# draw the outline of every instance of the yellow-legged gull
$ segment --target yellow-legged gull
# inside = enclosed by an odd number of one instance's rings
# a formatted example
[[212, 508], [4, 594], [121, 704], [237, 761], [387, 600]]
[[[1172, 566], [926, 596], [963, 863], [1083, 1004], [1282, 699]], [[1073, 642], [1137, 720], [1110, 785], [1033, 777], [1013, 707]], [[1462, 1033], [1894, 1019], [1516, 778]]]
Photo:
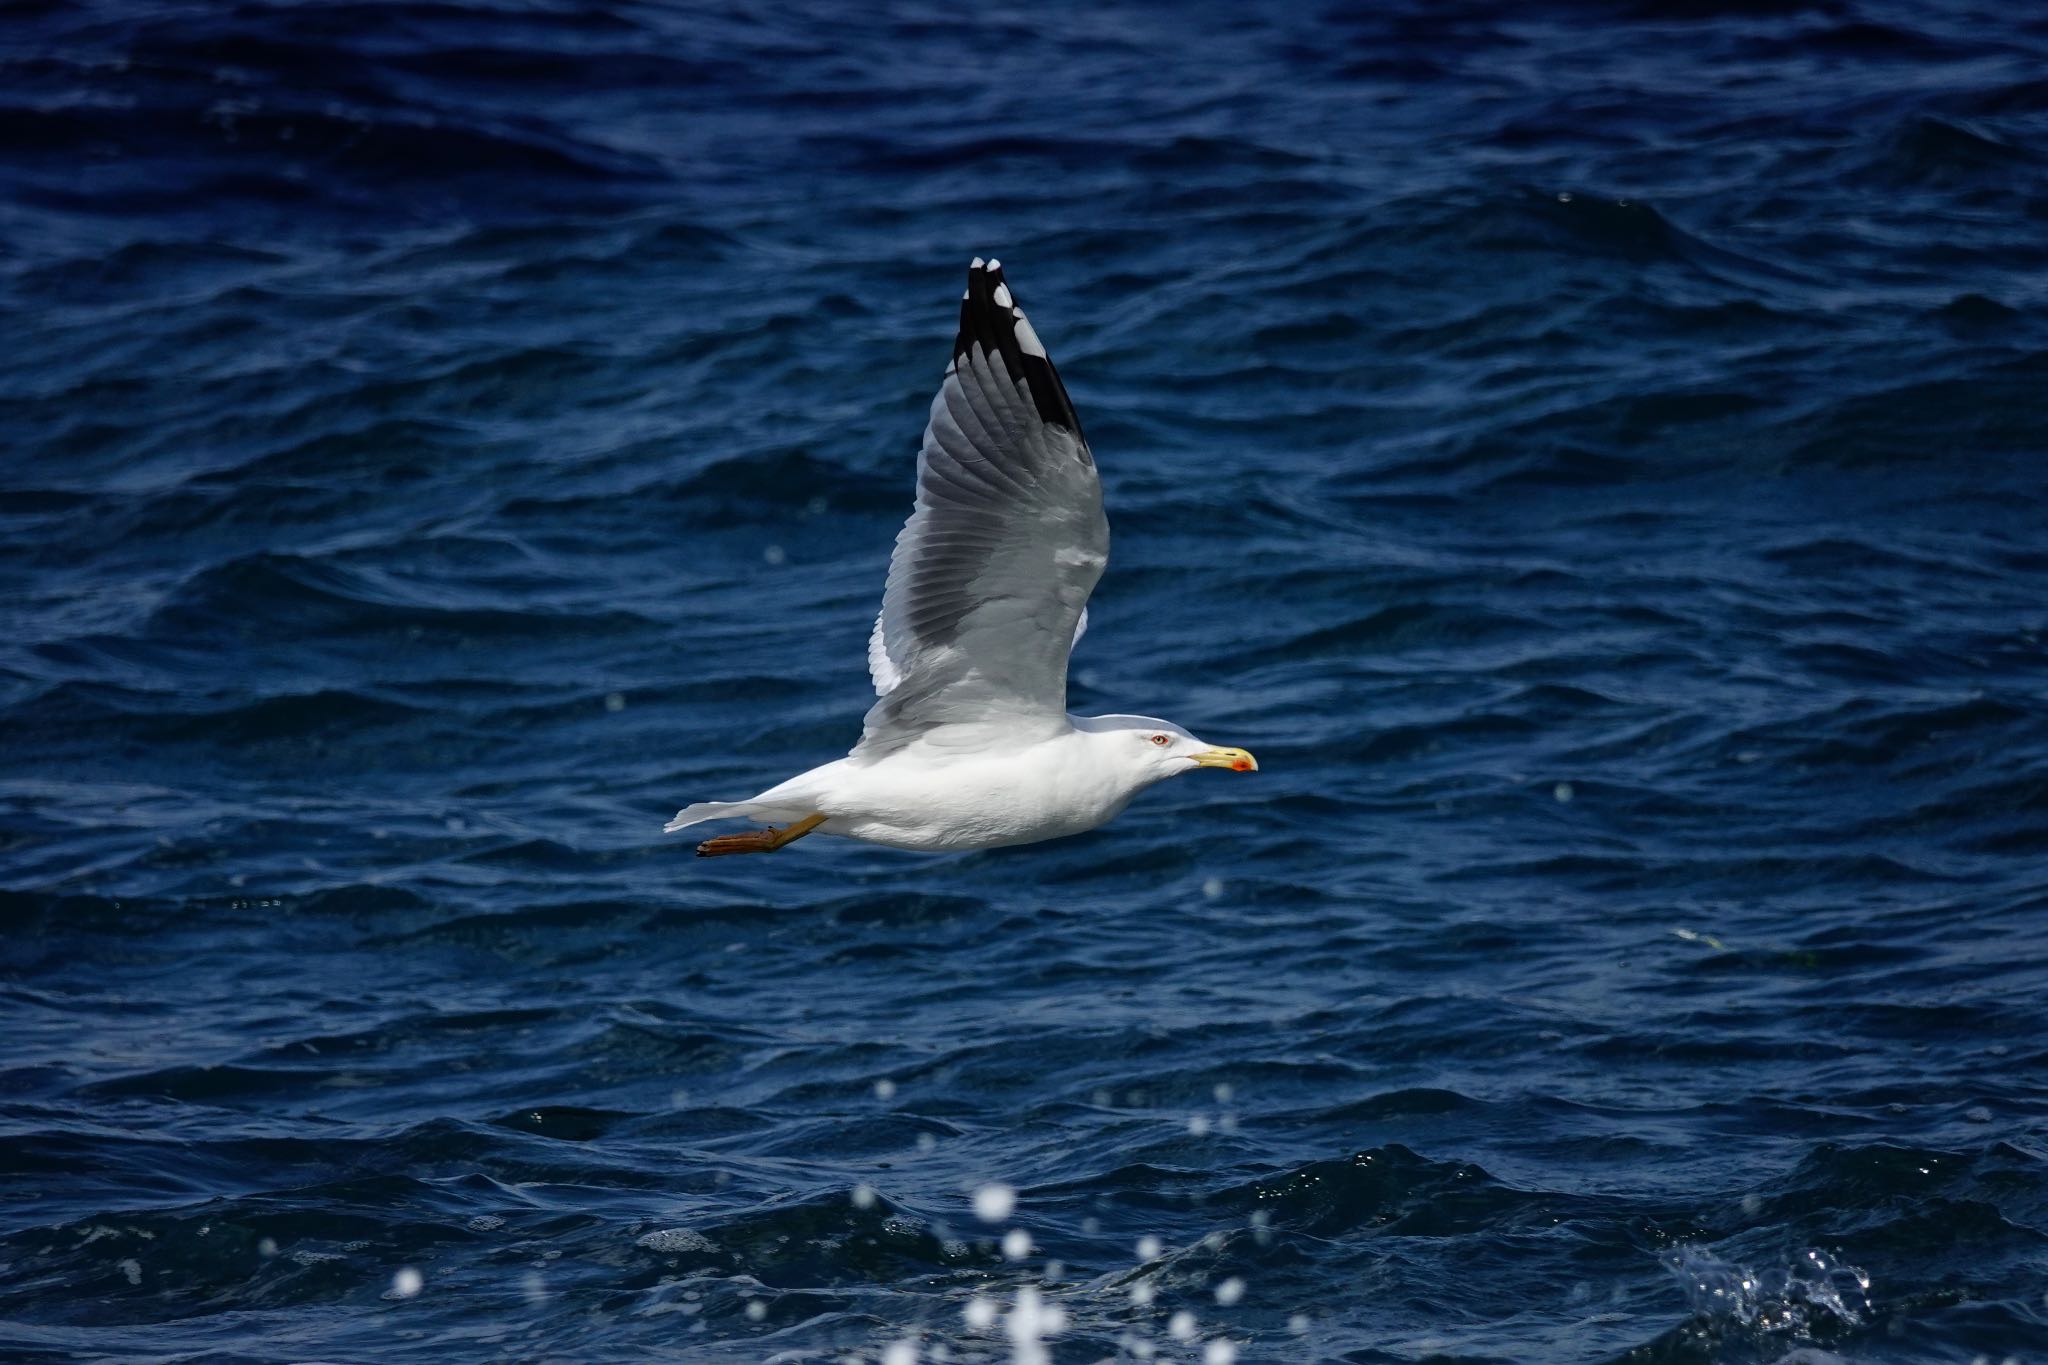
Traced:
[[919, 458], [914, 510], [897, 541], [868, 654], [878, 700], [866, 715], [862, 739], [846, 757], [812, 769], [747, 800], [690, 804], [666, 825], [669, 832], [725, 816], [789, 824], [709, 839], [696, 849], [700, 856], [772, 851], [813, 831], [921, 852], [967, 850], [1033, 842], [1090, 830], [1112, 819], [1144, 786], [1201, 766], [1252, 772], [1258, 763], [1243, 749], [1211, 746], [1170, 722], [1135, 715], [1070, 716], [1065, 709], [1069, 653], [1086, 625], [1086, 602], [1107, 561], [1108, 535], [1097, 469], [1066, 390], [994, 259], [972, 263], [952, 359], [932, 407]]

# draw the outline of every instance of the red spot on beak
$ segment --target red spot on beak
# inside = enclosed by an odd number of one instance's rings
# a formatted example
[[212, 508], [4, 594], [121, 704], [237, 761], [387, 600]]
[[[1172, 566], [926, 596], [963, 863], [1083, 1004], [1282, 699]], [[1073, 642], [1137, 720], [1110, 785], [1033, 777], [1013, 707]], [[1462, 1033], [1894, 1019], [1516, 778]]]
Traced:
[[1238, 759], [1231, 764], [1232, 771], [1241, 772], [1251, 771], [1253, 767], [1252, 763], [1248, 760], [1242, 759]]

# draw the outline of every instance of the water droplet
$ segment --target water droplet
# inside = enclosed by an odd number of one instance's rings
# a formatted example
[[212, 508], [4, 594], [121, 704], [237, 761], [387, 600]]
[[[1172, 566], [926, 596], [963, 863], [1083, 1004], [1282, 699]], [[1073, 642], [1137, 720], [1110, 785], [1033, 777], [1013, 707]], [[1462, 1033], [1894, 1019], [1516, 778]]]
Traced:
[[778, 566], [784, 563], [787, 557], [785, 549], [778, 545], [769, 545], [763, 549], [763, 557], [766, 563], [772, 566]]
[[870, 1186], [863, 1183], [855, 1186], [851, 1193], [851, 1201], [855, 1208], [865, 1210], [872, 1208], [877, 1201], [877, 1192]]
[[1234, 1365], [1237, 1355], [1235, 1344], [1225, 1339], [1215, 1339], [1206, 1344], [1203, 1357], [1204, 1365]]
[[876, 1097], [881, 1100], [886, 1101], [893, 1099], [897, 1092], [896, 1084], [889, 1078], [878, 1079], [874, 1084], [873, 1090]]
[[969, 1328], [978, 1331], [985, 1331], [994, 1324], [997, 1314], [997, 1306], [992, 1300], [976, 1295], [967, 1302], [963, 1311], [963, 1316]]
[[1140, 1238], [1136, 1244], [1136, 1253], [1138, 1260], [1148, 1262], [1159, 1257], [1162, 1250], [1162, 1243], [1159, 1237], [1148, 1235]]
[[1193, 1340], [1198, 1331], [1197, 1320], [1192, 1312], [1182, 1310], [1173, 1314], [1168, 1323], [1169, 1334], [1176, 1340], [1184, 1342]]
[[768, 1309], [766, 1301], [759, 1299], [748, 1299], [744, 1309], [745, 1315], [750, 1321], [759, 1322], [765, 1319]]
[[1230, 1277], [1217, 1285], [1214, 1292], [1217, 1303], [1225, 1307], [1233, 1306], [1241, 1300], [1246, 1288], [1245, 1281], [1239, 1277]]
[[1009, 1217], [1016, 1205], [1016, 1191], [1008, 1185], [997, 1182], [992, 1182], [978, 1187], [973, 1196], [973, 1206], [977, 1217], [986, 1222], [999, 1222]]
[[403, 1267], [395, 1273], [390, 1290], [386, 1297], [408, 1299], [419, 1294], [423, 1287], [423, 1275], [418, 1269], [411, 1267]]
[[1560, 803], [1570, 803], [1574, 798], [1575, 793], [1572, 783], [1560, 781], [1553, 787], [1553, 795], [1555, 800]]
[[626, 705], [626, 699], [623, 693], [614, 691], [607, 694], [604, 699], [604, 704], [606, 711], [615, 713], [622, 711]]
[[1001, 1244], [1002, 1251], [1006, 1258], [1012, 1260], [1022, 1260], [1032, 1252], [1032, 1242], [1029, 1233], [1022, 1229], [1012, 1229], [1004, 1235]]

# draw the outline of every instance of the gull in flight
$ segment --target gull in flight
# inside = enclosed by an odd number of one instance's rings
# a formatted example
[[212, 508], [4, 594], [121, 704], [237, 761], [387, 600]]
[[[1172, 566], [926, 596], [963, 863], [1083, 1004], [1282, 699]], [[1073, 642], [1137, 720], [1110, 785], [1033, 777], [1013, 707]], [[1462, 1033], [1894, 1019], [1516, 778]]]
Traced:
[[665, 825], [668, 833], [719, 818], [742, 817], [770, 826], [700, 842], [698, 856], [771, 852], [813, 832], [917, 851], [957, 851], [1028, 843], [1084, 832], [1108, 822], [1147, 785], [1198, 768], [1256, 771], [1257, 761], [1244, 749], [1212, 746], [1170, 722], [1136, 715], [1072, 716], [1065, 711], [1069, 654], [1086, 626], [1086, 603], [1107, 562], [1108, 534], [1097, 468], [1068, 395], [995, 259], [972, 263], [951, 360], [931, 409], [919, 457], [914, 510], [898, 537], [868, 652], [877, 699], [865, 716], [862, 738], [847, 756], [800, 774], [747, 800], [692, 803]]

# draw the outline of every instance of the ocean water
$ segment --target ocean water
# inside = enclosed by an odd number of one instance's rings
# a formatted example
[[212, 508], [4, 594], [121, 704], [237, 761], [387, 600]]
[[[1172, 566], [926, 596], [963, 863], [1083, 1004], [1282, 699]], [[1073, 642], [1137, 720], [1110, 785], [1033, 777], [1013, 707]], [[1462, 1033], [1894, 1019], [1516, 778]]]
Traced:
[[[24, 2], [0, 10], [0, 1355], [27, 1361], [368, 1361], [2044, 1362], [2048, 1342], [2048, 18], [1988, 0], [1517, 4], [692, 7], [617, 0]], [[687, 800], [743, 795], [845, 751], [869, 697], [862, 652], [970, 257], [999, 255], [1078, 403], [1105, 478], [1115, 545], [1075, 667], [1075, 709], [1156, 713], [1260, 755], [1262, 772], [1169, 782], [1091, 836], [937, 859], [812, 838], [772, 857], [699, 862], [659, 825]]]

